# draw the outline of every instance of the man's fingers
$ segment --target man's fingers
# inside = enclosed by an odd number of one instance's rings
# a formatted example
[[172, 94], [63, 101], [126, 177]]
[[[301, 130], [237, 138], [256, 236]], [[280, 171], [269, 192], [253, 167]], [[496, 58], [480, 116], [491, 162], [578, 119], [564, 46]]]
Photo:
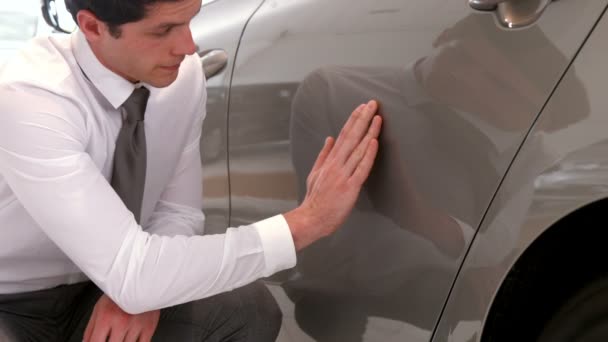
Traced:
[[106, 342], [110, 333], [110, 326], [106, 324], [101, 324], [101, 322], [96, 322], [91, 334], [90, 341], [93, 342]]
[[357, 185], [361, 186], [365, 181], [369, 175], [375, 160], [378, 150], [378, 140], [374, 138], [375, 139], [370, 140], [362, 160], [360, 161], [351, 178]]
[[134, 329], [130, 329], [127, 333], [123, 340], [120, 341], [123, 342], [149, 342], [149, 339], [143, 339], [142, 334], [143, 336], [143, 331]]
[[145, 329], [143, 330], [142, 330], [139, 336], [139, 339], [135, 340], [138, 342], [150, 342], [152, 339], [155, 329]]
[[356, 168], [363, 158], [365, 153], [368, 148], [369, 143], [371, 139], [375, 139], [379, 136], [382, 123], [382, 118], [376, 114], [372, 120], [372, 122], [368, 130], [366, 135], [353, 152], [348, 158], [345, 165], [345, 171], [349, 176], [352, 175]]
[[97, 306], [95, 306], [87, 324], [83, 337], [83, 341], [88, 342], [91, 340], [92, 333], [95, 327], [96, 318], [97, 314]]
[[316, 172], [323, 164], [327, 158], [327, 157], [331, 151], [334, 144], [334, 139], [331, 137], [326, 137], [324, 145], [320, 152], [310, 173]]
[[356, 118], [361, 116], [363, 111], [367, 105], [368, 104], [360, 104], [350, 115], [340, 131], [337, 138], [337, 142], [342, 141], [344, 136], [346, 132], [351, 130], [353, 125], [356, 120]]
[[370, 141], [372, 138], [368, 135], [366, 135], [353, 152], [346, 162], [344, 168], [345, 173], [349, 176], [351, 176], [364, 156]]
[[344, 127], [336, 141], [335, 156], [340, 163], [344, 163], [356, 147], [358, 145], [368, 129], [371, 121], [378, 108], [376, 101], [372, 100], [367, 103], [362, 109], [358, 109], [353, 112]]
[[[128, 327], [122, 327], [114, 325], [110, 331], [109, 329], [108, 335], [109, 333], [109, 342], [122, 342], [126, 341], [125, 337], [126, 337], [129, 331]], [[104, 341], [108, 341], [107, 339], [102, 340]]]

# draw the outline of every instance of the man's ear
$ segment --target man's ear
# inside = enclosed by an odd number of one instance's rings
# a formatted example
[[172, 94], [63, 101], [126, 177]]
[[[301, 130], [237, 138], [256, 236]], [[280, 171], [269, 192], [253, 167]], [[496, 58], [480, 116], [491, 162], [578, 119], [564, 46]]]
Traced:
[[82, 31], [88, 41], [93, 42], [98, 41], [107, 31], [107, 25], [96, 17], [95, 14], [88, 10], [81, 10], [76, 14], [77, 21], [80, 31]]

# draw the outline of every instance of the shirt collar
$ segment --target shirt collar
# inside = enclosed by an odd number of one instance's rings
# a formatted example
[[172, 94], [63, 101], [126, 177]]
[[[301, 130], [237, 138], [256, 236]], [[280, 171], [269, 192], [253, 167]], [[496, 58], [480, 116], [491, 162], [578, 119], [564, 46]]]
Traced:
[[72, 50], [77, 62], [85, 76], [110, 103], [117, 110], [127, 99], [135, 89], [136, 85], [132, 83], [108, 69], [97, 59], [83, 33], [78, 30], [72, 34]]

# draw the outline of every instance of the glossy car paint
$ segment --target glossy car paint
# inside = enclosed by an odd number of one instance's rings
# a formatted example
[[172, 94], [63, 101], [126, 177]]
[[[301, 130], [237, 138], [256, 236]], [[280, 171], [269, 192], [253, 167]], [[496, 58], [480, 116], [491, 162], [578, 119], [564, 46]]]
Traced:
[[[608, 142], [607, 129], [608, 99], [606, 92], [607, 69], [603, 67], [608, 59], [608, 18], [604, 16], [560, 84], [523, 145], [507, 175], [473, 243], [459, 276], [433, 341], [463, 341], [475, 335], [479, 339], [492, 302], [503, 280], [516, 260], [550, 227], [567, 215], [596, 201], [608, 197]], [[570, 122], [567, 128], [555, 129], [557, 122]], [[563, 101], [571, 102], [569, 106], [563, 106]]]
[[204, 2], [200, 13], [191, 24], [191, 29], [199, 52], [214, 49], [220, 49], [226, 51], [229, 61], [223, 70], [208, 80], [207, 116], [204, 122], [201, 140], [201, 156], [203, 168], [203, 203], [206, 220], [205, 229], [206, 233], [216, 233], [224, 231], [228, 225], [230, 205], [227, 151], [227, 137], [229, 88], [234, 63], [240, 38], [246, 23], [257, 7], [261, 4], [262, 0], [241, 0], [237, 1], [222, 1]]
[[[353, 214], [339, 232], [298, 254], [298, 267], [268, 281], [284, 311], [287, 328], [299, 328], [314, 339], [346, 341], [377, 340], [429, 341], [466, 251], [512, 161], [537, 116], [605, 6], [606, 0], [557, 1], [551, 4], [533, 26], [517, 30], [504, 29], [497, 21], [494, 13], [476, 13], [463, 1], [319, 1], [267, 0], [251, 19], [241, 40], [230, 92], [229, 129], [229, 161], [231, 204], [231, 226], [248, 223], [294, 208], [305, 193], [305, 178], [325, 136], [336, 134], [352, 109], [372, 97], [380, 100], [385, 121], [379, 159]], [[474, 261], [481, 265], [494, 264], [506, 259], [514, 234], [507, 230], [502, 239], [489, 241], [486, 250], [495, 251], [491, 258]], [[560, 131], [588, 114], [578, 112], [550, 126], [550, 131]], [[571, 113], [575, 101], [556, 99], [558, 106]], [[585, 94], [579, 80], [571, 86], [575, 94]], [[282, 337], [283, 341], [303, 339], [287, 334]], [[542, 145], [532, 144], [538, 153], [542, 153]]]

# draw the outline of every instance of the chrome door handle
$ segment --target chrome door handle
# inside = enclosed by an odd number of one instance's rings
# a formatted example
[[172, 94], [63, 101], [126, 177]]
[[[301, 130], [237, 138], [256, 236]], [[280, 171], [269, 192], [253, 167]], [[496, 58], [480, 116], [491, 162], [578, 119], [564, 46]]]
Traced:
[[497, 5], [502, 2], [506, 1], [508, 0], [469, 0], [469, 5], [474, 9], [482, 11], [491, 11], [495, 9], [496, 9]]
[[198, 52], [198, 54], [201, 58], [202, 63], [204, 72], [206, 79], [209, 79], [214, 76], [220, 72], [226, 67], [228, 60], [228, 55], [226, 51], [219, 49], [211, 49]]
[[553, 0], [469, 0], [469, 5], [474, 9], [484, 11], [495, 11], [499, 21], [502, 26], [513, 29], [520, 28], [530, 25], [537, 21], [552, 1]]

